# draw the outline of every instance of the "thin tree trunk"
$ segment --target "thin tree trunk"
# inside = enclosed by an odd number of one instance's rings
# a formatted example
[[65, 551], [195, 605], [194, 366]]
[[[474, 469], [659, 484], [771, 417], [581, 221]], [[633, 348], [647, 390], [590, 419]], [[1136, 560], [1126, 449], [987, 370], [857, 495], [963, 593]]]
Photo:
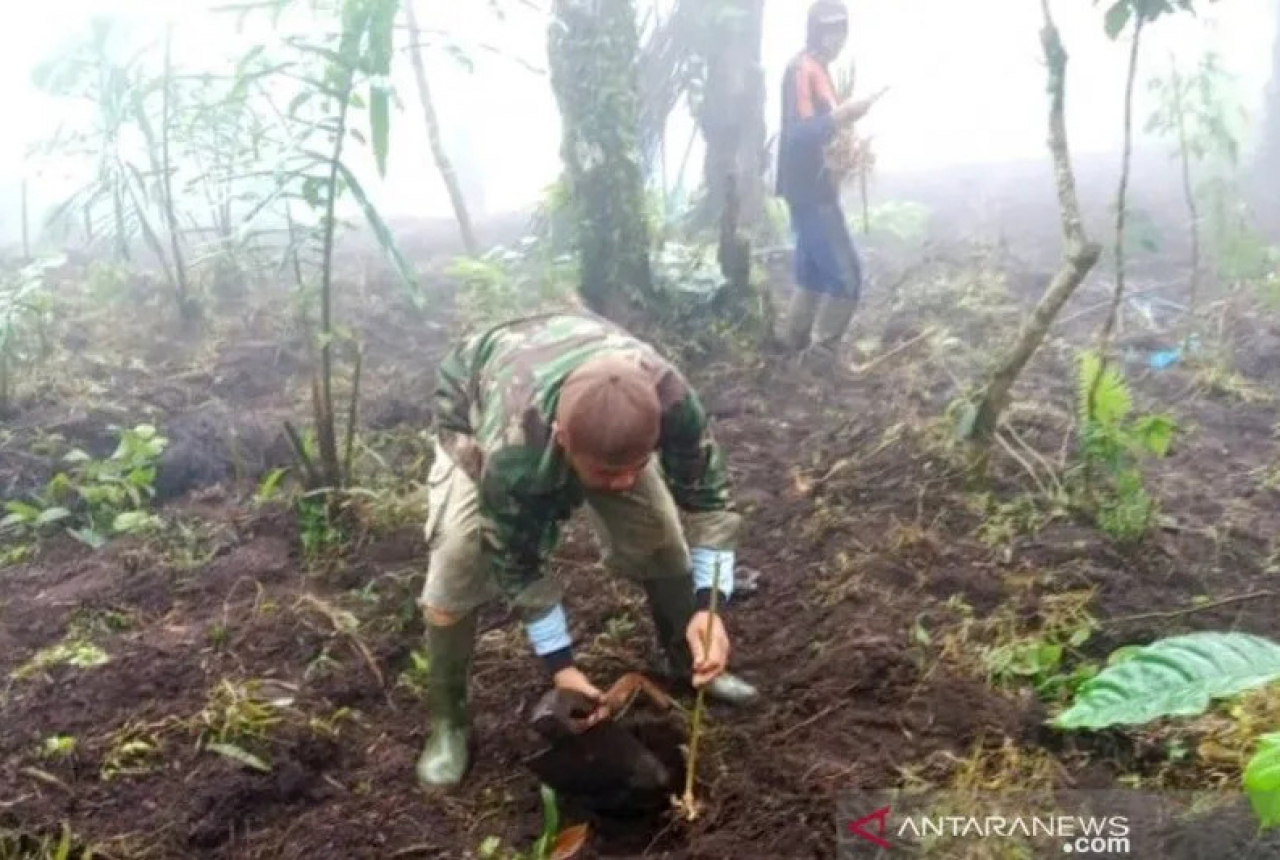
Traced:
[[1192, 247], [1190, 294], [1188, 304], [1188, 315], [1194, 315], [1196, 310], [1200, 272], [1200, 242], [1198, 208], [1196, 203], [1191, 176], [1190, 155], [1187, 137], [1183, 82], [1175, 57], [1173, 61], [1172, 71], [1174, 102], [1178, 131], [1181, 174], [1184, 196], [1190, 215], [1190, 235]]
[[[1115, 225], [1115, 285], [1111, 302], [1100, 336], [1100, 348], [1104, 362], [1124, 296], [1126, 252], [1125, 245], [1127, 214], [1127, 194], [1131, 170], [1132, 144], [1132, 114], [1133, 94], [1138, 66], [1141, 38], [1145, 18], [1139, 13], [1135, 18], [1135, 28], [1131, 44], [1124, 104], [1124, 137], [1121, 174], [1119, 184]], [[1103, 378], [1100, 372], [1098, 380]]]
[[180, 228], [176, 212], [172, 187], [172, 167], [170, 149], [170, 134], [172, 98], [172, 24], [166, 29], [164, 64], [164, 78], [162, 98], [161, 156], [162, 162], [163, 204], [168, 227], [172, 252], [179, 316], [184, 323], [191, 323], [196, 317], [196, 307], [191, 298], [184, 259], [181, 247]]
[[414, 0], [404, 2], [410, 41], [410, 57], [414, 72], [433, 157], [450, 198], [463, 243], [468, 255], [475, 256], [480, 252], [464, 197], [456, 172], [443, 146], [420, 47], [420, 29], [416, 17]]
[[341, 463], [338, 455], [332, 388], [332, 282], [336, 221], [336, 205], [338, 194], [338, 175], [347, 129], [353, 71], [347, 70], [342, 93], [328, 180], [323, 242], [320, 337], [320, 378], [318, 388], [313, 381], [313, 397], [316, 401], [317, 437], [322, 470], [329, 489], [336, 490], [342, 487]]
[[1096, 264], [1101, 254], [1101, 246], [1089, 240], [1083, 226], [1076, 190], [1065, 124], [1065, 77], [1068, 58], [1052, 16], [1048, 0], [1041, 0], [1045, 24], [1041, 36], [1048, 72], [1050, 149], [1053, 157], [1064, 241], [1064, 254], [1061, 267], [1029, 318], [1024, 324], [1012, 348], [997, 363], [985, 381], [969, 435], [972, 440], [985, 448], [993, 438], [1015, 382], [1046, 336], [1059, 311]]
[[1135, 27], [1131, 43], [1124, 102], [1124, 134], [1121, 173], [1117, 195], [1115, 229], [1115, 284], [1110, 304], [1098, 340], [1099, 369], [1091, 384], [1085, 400], [1089, 418], [1093, 420], [1097, 393], [1105, 376], [1109, 359], [1112, 336], [1120, 313], [1125, 291], [1127, 195], [1131, 169], [1132, 145], [1132, 104], [1140, 51], [1141, 38], [1145, 17], [1139, 12], [1135, 17]]

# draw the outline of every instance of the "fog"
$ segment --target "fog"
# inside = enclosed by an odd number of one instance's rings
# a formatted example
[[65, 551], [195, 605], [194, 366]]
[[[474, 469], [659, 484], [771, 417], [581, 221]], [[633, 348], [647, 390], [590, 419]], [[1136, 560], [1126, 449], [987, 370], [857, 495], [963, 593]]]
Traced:
[[[864, 0], [853, 3], [851, 40], [838, 64], [856, 60], [860, 92], [892, 87], [862, 127], [875, 137], [879, 171], [888, 174], [974, 163], [1046, 158], [1044, 76], [1039, 44], [1040, 4], [1034, 0]], [[426, 60], [446, 144], [460, 167], [473, 206], [481, 215], [520, 208], [535, 202], [559, 172], [557, 109], [545, 71], [546, 1], [508, 4], [506, 20], [497, 19], [485, 1], [419, 3], [421, 25], [434, 34]], [[15, 243], [20, 233], [20, 181], [28, 178], [32, 224], [90, 174], [93, 165], [33, 162], [24, 153], [85, 107], [40, 94], [30, 79], [35, 64], [85, 35], [92, 15], [111, 15], [123, 21], [134, 45], [156, 43], [170, 15], [175, 25], [175, 58], [183, 68], [223, 68], [265, 34], [260, 29], [238, 34], [230, 17], [192, 9], [198, 4], [171, 0], [47, 0], [39, 4], [16, 4], [0, 34], [0, 100], [8, 120], [0, 128], [0, 245]], [[1147, 114], [1146, 80], [1166, 72], [1173, 55], [1187, 69], [1212, 49], [1238, 80], [1243, 103], [1256, 114], [1268, 78], [1276, 8], [1275, 0], [1228, 0], [1205, 8], [1198, 17], [1173, 15], [1147, 30], [1143, 81], [1137, 89], [1139, 126]], [[1087, 0], [1058, 0], [1052, 5], [1069, 52], [1068, 116], [1072, 147], [1077, 154], [1114, 152], [1119, 146], [1127, 43], [1107, 40], [1099, 8]], [[451, 210], [431, 160], [410, 64], [401, 52], [394, 82], [401, 105], [394, 116], [388, 179], [378, 180], [366, 156], [360, 156], [370, 189], [384, 213], [392, 217], [445, 216]], [[764, 49], [769, 91], [768, 118], [771, 131], [778, 125], [778, 84], [787, 60], [802, 46], [807, 0], [769, 0]], [[668, 128], [668, 183], [674, 186], [691, 135], [688, 117], [678, 112]], [[447, 41], [463, 49], [473, 60], [470, 70], [444, 50]], [[700, 160], [695, 146], [685, 181], [695, 182]], [[650, 14], [668, 5], [641, 0], [641, 13]]]

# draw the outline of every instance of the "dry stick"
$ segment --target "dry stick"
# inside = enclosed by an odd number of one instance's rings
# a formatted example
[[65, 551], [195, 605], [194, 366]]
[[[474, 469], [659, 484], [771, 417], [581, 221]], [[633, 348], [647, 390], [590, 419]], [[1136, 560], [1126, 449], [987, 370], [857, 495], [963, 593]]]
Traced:
[[[705, 684], [697, 693], [690, 738], [690, 748], [685, 788], [681, 803], [682, 809], [689, 821], [694, 820], [698, 814], [694, 792], [696, 773], [698, 745], [705, 705]], [[703, 640], [705, 654], [709, 653], [712, 630], [716, 616], [720, 577], [720, 562], [717, 558], [713, 579], [708, 621]]]
[[776, 742], [793, 734], [801, 729], [813, 724], [844, 706], [844, 702], [839, 702], [824, 708], [801, 722], [794, 725], [779, 734], [775, 735], [773, 739]]
[[999, 444], [1027, 473], [1031, 478], [1039, 491], [1043, 496], [1050, 497], [1051, 495], [1047, 487], [1040, 479], [1036, 471], [1010, 444], [998, 430], [994, 437]]
[[1103, 623], [1109, 625], [1141, 620], [1168, 619], [1180, 617], [1237, 603], [1257, 599], [1280, 596], [1276, 592], [1269, 590], [1261, 590], [1244, 594], [1235, 595], [1206, 603], [1171, 611], [1159, 611], [1123, 616], [1107, 619]]
[[[1112, 297], [1108, 299], [1086, 307], [1069, 315], [1062, 317], [1058, 322], [1059, 327], [1063, 326], [1097, 311], [1109, 308], [1112, 302]], [[1162, 283], [1140, 289], [1126, 291], [1125, 300], [1127, 301], [1136, 297], [1171, 288], [1177, 284]]]
[[852, 370], [856, 373], [860, 374], [868, 372], [893, 357], [907, 350], [933, 334], [938, 330], [931, 325], [926, 330], [882, 355], [862, 365], [853, 365]]
[[1057, 492], [1061, 494], [1063, 488], [1053, 464], [1049, 462], [1047, 458], [1030, 445], [1010, 424], [1006, 423], [1002, 428], [1004, 432], [1008, 434], [1009, 438], [1032, 456], [1039, 464], [1045, 468], [1048, 476]]

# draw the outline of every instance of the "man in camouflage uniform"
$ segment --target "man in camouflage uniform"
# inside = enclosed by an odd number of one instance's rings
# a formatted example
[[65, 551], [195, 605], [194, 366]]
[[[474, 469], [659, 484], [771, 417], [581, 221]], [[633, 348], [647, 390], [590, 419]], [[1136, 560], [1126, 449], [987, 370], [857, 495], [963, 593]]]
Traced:
[[[734, 591], [734, 550], [741, 517], [733, 510], [725, 464], [698, 398], [680, 373], [646, 344], [598, 317], [578, 313], [545, 315], [503, 324], [464, 341], [441, 362], [435, 395], [436, 457], [429, 476], [429, 569], [420, 602], [426, 619], [432, 730], [416, 768], [423, 785], [446, 786], [460, 783], [468, 765], [470, 732], [467, 687], [479, 606], [503, 597], [521, 616], [529, 642], [559, 688], [575, 690], [599, 701], [601, 691], [576, 667], [559, 588], [543, 569], [558, 540], [560, 525], [585, 501], [607, 567], [642, 584], [670, 670], [722, 701], [744, 705], [758, 696], [755, 688], [725, 671], [730, 644], [721, 619], [707, 611], [714, 582], [724, 603]], [[710, 623], [710, 648], [702, 646]], [[607, 717], [603, 705], [591, 718]]]

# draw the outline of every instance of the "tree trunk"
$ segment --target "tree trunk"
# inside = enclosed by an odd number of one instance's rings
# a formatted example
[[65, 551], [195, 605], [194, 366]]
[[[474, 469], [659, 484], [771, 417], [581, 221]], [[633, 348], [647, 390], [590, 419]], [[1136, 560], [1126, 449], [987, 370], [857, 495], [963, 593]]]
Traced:
[[464, 246], [468, 255], [477, 256], [479, 251], [465, 198], [456, 173], [442, 143], [438, 122], [431, 96], [420, 44], [420, 30], [416, 17], [414, 0], [407, 0], [404, 4], [410, 42], [410, 55], [433, 158], [448, 192]]
[[551, 81], [562, 120], [562, 154], [580, 264], [581, 295], [591, 309], [621, 322], [630, 299], [648, 300], [652, 295], [649, 246], [638, 129], [639, 103], [637, 72], [638, 38], [633, 0], [555, 0], [548, 47]]
[[699, 221], [704, 224], [717, 224], [726, 201], [729, 177], [735, 177], [739, 206], [738, 225], [749, 229], [760, 223], [763, 214], [766, 134], [765, 107], [765, 78], [761, 58], [764, 0], [724, 0], [716, 7], [704, 7], [699, 45], [707, 70], [706, 84], [698, 109], [697, 120], [705, 143], [704, 174], [706, 211]]
[[985, 382], [969, 435], [975, 443], [985, 446], [994, 438], [1001, 415], [1008, 403], [1011, 390], [1020, 374], [1045, 338], [1059, 311], [1098, 261], [1102, 249], [1097, 243], [1089, 241], [1083, 226], [1072, 167], [1065, 123], [1065, 75], [1068, 58], [1052, 16], [1048, 0], [1041, 0], [1045, 24], [1041, 36], [1048, 72], [1048, 90], [1050, 97], [1049, 128], [1049, 144], [1054, 163], [1064, 243], [1064, 253], [1061, 267], [1029, 318], [1024, 324], [1011, 350], [999, 360]]
[[[1135, 17], [1135, 26], [1131, 44], [1124, 103], [1124, 131], [1122, 157], [1122, 166], [1116, 203], [1115, 238], [1115, 285], [1108, 313], [1104, 321], [1099, 340], [1100, 353], [1104, 362], [1123, 299], [1125, 286], [1127, 194], [1131, 171], [1132, 149], [1132, 117], [1133, 93], [1138, 67], [1141, 39], [1145, 18], [1141, 13]], [[1095, 388], [1104, 375], [1100, 371], [1095, 382]]]

